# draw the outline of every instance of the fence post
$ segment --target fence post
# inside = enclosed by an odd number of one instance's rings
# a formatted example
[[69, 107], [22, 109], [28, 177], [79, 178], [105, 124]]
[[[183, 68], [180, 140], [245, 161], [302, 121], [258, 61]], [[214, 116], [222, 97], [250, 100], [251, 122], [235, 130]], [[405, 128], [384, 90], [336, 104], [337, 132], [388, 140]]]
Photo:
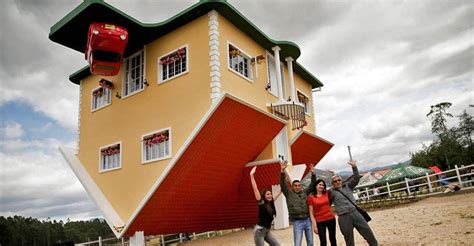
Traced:
[[102, 240], [101, 236], [99, 236], [98, 241], [99, 246], [102, 246]]
[[368, 187], [366, 187], [366, 196], [367, 200], [369, 200], [369, 196]]
[[162, 246], [165, 246], [165, 242], [163, 234], [161, 234], [161, 242]]
[[121, 240], [121, 245], [123, 246], [124, 244], [124, 237], [122, 237]]
[[426, 173], [426, 177], [429, 189], [429, 192], [432, 193], [433, 191], [433, 190], [430, 179], [428, 173]]
[[196, 240], [196, 234], [197, 233], [193, 232], [193, 240]]
[[455, 165], [456, 174], [460, 185], [462, 186], [462, 181], [460, 175], [459, 169], [457, 165]]
[[408, 178], [405, 177], [405, 181], [407, 189], [407, 193], [409, 197], [411, 195], [411, 191], [410, 190]]
[[210, 232], [207, 232], [207, 238], [210, 238]]
[[182, 243], [183, 242], [182, 237], [182, 233], [179, 233], [179, 242]]
[[390, 188], [388, 181], [386, 184], [388, 193], [390, 198], [391, 196], [392, 198], [392, 196]]

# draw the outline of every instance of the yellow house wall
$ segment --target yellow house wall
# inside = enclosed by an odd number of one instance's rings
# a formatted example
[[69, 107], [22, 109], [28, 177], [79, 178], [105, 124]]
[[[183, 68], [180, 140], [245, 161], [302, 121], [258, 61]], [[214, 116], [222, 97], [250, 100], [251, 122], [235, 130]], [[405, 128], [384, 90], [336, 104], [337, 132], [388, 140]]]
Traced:
[[[278, 98], [265, 89], [268, 83], [267, 68], [267, 60], [263, 63], [257, 65], [257, 74], [255, 71], [255, 65], [252, 65], [253, 74], [253, 78], [250, 80], [244, 78], [229, 68], [228, 57], [228, 44], [232, 44], [251, 57], [262, 55], [266, 56], [267, 51], [221, 15], [219, 19], [219, 46], [221, 70], [221, 78], [222, 90], [243, 99], [264, 110], [270, 113], [270, 109], [267, 106], [268, 103], [277, 102]], [[310, 107], [313, 106], [311, 85], [295, 73], [294, 74], [295, 91], [297, 89], [301, 91], [310, 98]], [[257, 160], [261, 160], [273, 158], [276, 156], [275, 140], [258, 156]], [[284, 61], [283, 68], [285, 91], [285, 99], [290, 93], [288, 69]], [[315, 128], [313, 115], [307, 117], [308, 126], [303, 129], [313, 133]], [[291, 130], [291, 122], [288, 128], [288, 137], [290, 141], [298, 132], [298, 130]], [[268, 52], [273, 55], [273, 50]]]
[[[301, 78], [298, 74], [294, 73], [295, 94], [299, 91], [301, 92], [309, 98], [309, 104], [308, 106], [309, 114], [306, 114], [306, 120], [308, 124], [308, 125], [304, 127], [304, 130], [314, 134], [315, 132], [315, 121], [313, 109], [313, 105], [312, 90], [311, 85]], [[289, 133], [290, 140], [297, 132], [298, 131], [291, 131], [293, 133]]]
[[[171, 153], [173, 157], [211, 105], [210, 94], [210, 82], [208, 20], [207, 14], [203, 16], [145, 46], [145, 77], [150, 85], [141, 92], [121, 99], [114, 96], [118, 92], [122, 96], [122, 74], [110, 78], [114, 84], [112, 103], [106, 107], [91, 113], [91, 91], [98, 87], [99, 76], [92, 75], [81, 82], [82, 91], [80, 125], [80, 140], [78, 157], [90, 175], [100, 188], [123, 220], [127, 221], [171, 159], [142, 164], [141, 159], [141, 143], [142, 135], [165, 128], [171, 127]], [[170, 80], [158, 85], [158, 58], [184, 45], [188, 45], [188, 73]], [[99, 147], [122, 141], [122, 152], [121, 169], [99, 173]]]

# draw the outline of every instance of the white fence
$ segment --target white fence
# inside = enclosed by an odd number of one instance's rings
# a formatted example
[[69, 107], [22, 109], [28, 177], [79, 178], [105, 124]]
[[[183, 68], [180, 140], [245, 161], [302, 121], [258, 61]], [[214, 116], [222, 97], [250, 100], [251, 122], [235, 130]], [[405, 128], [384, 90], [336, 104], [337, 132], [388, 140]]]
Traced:
[[[156, 245], [158, 241], [158, 243], [163, 246], [175, 243], [181, 243], [187, 241], [195, 240], [197, 238], [202, 238], [206, 237], [209, 238], [215, 236], [220, 236], [224, 235], [224, 231], [222, 230], [220, 231], [212, 231], [200, 233], [191, 233], [187, 234], [183, 233], [151, 236], [146, 236], [146, 241], [157, 241], [153, 244]], [[81, 243], [74, 245], [97, 245], [101, 246], [105, 245], [112, 246], [128, 246], [130, 242], [123, 238], [119, 239], [115, 238], [102, 239], [100, 236], [98, 240]], [[245, 228], [238, 228], [236, 229], [230, 229], [225, 231], [239, 231]]]
[[471, 165], [459, 167], [456, 164], [454, 169], [448, 170], [443, 172], [431, 174], [426, 173], [425, 175], [420, 177], [411, 179], [407, 178], [400, 182], [376, 186], [369, 188], [367, 187], [363, 190], [359, 190], [356, 192], [360, 200], [369, 200], [374, 198], [377, 199], [385, 197], [411, 196], [421, 194], [439, 193], [447, 189], [449, 183], [457, 183], [461, 187], [472, 186], [474, 181], [474, 164]]

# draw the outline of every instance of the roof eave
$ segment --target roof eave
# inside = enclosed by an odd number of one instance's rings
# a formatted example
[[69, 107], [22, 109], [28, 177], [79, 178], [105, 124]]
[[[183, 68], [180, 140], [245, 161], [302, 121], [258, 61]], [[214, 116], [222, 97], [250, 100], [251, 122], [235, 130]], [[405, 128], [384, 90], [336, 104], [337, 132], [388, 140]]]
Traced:
[[[148, 43], [193, 20], [214, 9], [249, 36], [253, 38], [259, 45], [268, 50], [275, 46], [281, 47], [280, 56], [282, 62], [287, 57], [292, 57], [295, 61], [294, 69], [302, 78], [310, 83], [313, 89], [324, 85], [318, 79], [296, 62], [301, 53], [299, 48], [295, 43], [287, 41], [279, 41], [273, 40], [267, 36], [235, 8], [224, 0], [202, 0], [163, 22], [152, 24], [145, 24], [135, 19], [102, 0], [86, 0], [50, 28], [49, 38], [53, 41], [80, 52], [83, 53], [86, 45], [86, 35], [83, 34], [88, 32], [88, 26], [82, 23], [95, 22], [111, 22], [125, 27], [129, 30], [130, 38], [129, 43], [125, 52], [125, 56], [132, 54], [140, 49]], [[90, 75], [86, 68], [82, 68], [69, 77], [71, 82], [79, 84], [80, 80]], [[102, 13], [99, 15], [95, 13]]]

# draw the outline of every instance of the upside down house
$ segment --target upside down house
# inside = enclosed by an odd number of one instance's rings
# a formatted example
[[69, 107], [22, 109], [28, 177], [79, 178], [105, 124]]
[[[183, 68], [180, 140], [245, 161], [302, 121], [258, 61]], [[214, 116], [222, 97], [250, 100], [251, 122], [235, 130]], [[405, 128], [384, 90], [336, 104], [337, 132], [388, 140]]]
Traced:
[[202, 0], [163, 22], [145, 25], [102, 0], [86, 0], [51, 27], [49, 39], [83, 54], [86, 46], [88, 29], [92, 22], [122, 26], [128, 31], [128, 40], [119, 74], [112, 76], [95, 75], [87, 66], [70, 75], [69, 80], [78, 86], [80, 95], [77, 149], [60, 148], [61, 152], [78, 178], [100, 210], [117, 237], [133, 236], [135, 232], [142, 231], [146, 235], [153, 235], [184, 232], [199, 232], [251, 226], [256, 223], [257, 209], [248, 174], [253, 165], [259, 165], [256, 178], [260, 188], [279, 184], [279, 157], [287, 158], [295, 171], [300, 166], [300, 176], [307, 172], [307, 164], [319, 162], [333, 145], [316, 135], [315, 116], [313, 110], [312, 91], [324, 85], [297, 61], [301, 51], [293, 42], [272, 40], [225, 0]]

